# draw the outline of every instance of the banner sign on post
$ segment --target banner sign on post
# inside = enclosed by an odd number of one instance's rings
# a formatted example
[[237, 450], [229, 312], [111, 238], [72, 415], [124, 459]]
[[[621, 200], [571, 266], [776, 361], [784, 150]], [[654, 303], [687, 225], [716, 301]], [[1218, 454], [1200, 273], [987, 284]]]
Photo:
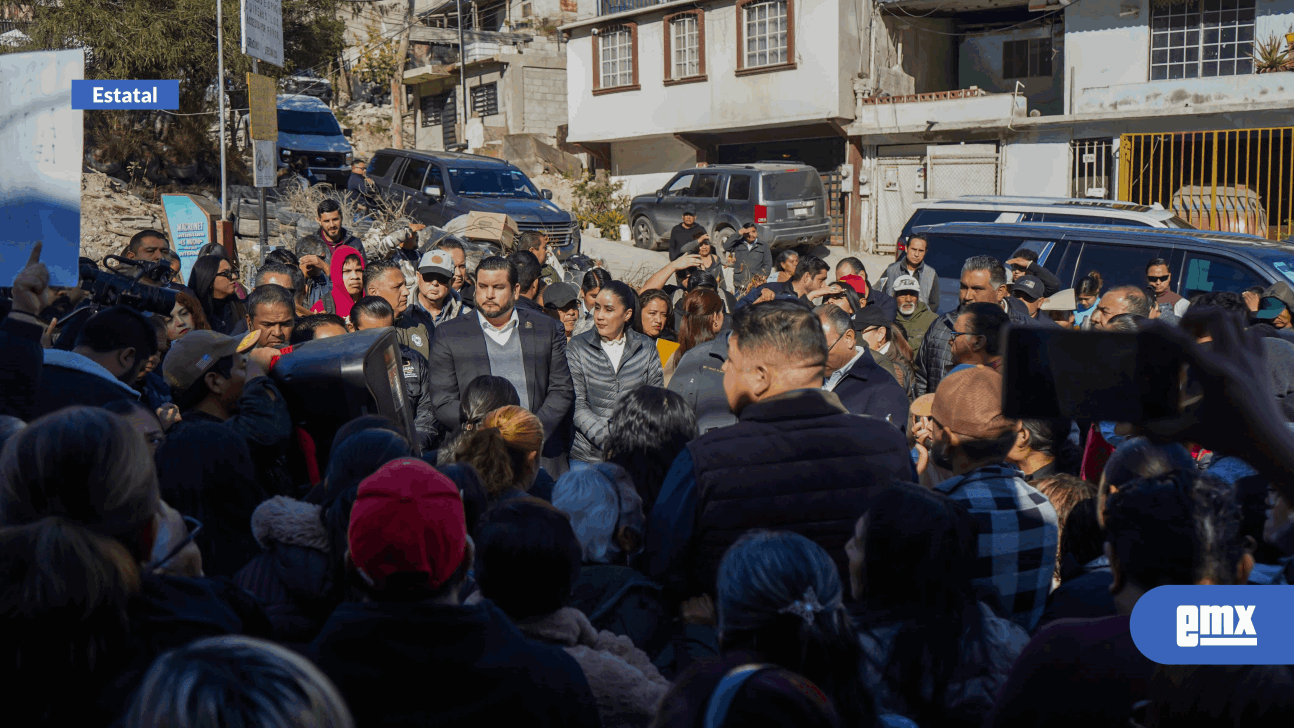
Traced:
[[78, 284], [78, 258], [80, 251], [81, 172], [83, 163], [83, 114], [72, 106], [72, 83], [84, 78], [84, 53], [82, 49], [60, 51], [0, 54], [0, 159], [4, 160], [0, 167], [0, 280], [7, 286], [25, 265], [35, 242], [43, 241], [42, 259], [50, 273], [50, 285], [68, 287]]
[[277, 94], [275, 81], [267, 76], [248, 72], [247, 79], [249, 94], [249, 135], [252, 140], [267, 141], [278, 141], [277, 115]]
[[277, 183], [277, 143], [272, 141], [253, 140], [253, 162], [254, 186], [259, 188], [264, 187], [275, 187]]
[[114, 81], [110, 80], [73, 80], [72, 85], [72, 108], [82, 110], [138, 109], [175, 110], [179, 109], [179, 80]]
[[281, 0], [241, 0], [241, 49], [244, 54], [280, 67], [284, 65]]
[[162, 194], [161, 198], [166, 226], [171, 240], [172, 248], [181, 259], [181, 275], [184, 280], [188, 280], [189, 274], [201, 248], [211, 241], [213, 228], [210, 215], [187, 194]]

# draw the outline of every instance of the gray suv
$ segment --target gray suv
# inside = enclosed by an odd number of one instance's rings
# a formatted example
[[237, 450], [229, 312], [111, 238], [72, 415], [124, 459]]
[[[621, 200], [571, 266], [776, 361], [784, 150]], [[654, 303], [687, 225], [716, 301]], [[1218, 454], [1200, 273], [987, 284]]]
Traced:
[[798, 163], [759, 162], [747, 164], [698, 167], [680, 172], [657, 192], [632, 198], [629, 216], [635, 246], [657, 250], [666, 242], [673, 227], [681, 222], [683, 211], [690, 209], [696, 211], [696, 222], [709, 232], [719, 247], [744, 224], [753, 221], [758, 228], [759, 236], [771, 249], [808, 244], [825, 244], [831, 235], [827, 196], [820, 175], [813, 167]]
[[580, 252], [581, 240], [578, 222], [573, 214], [561, 209], [551, 202], [552, 194], [550, 190], [538, 190], [523, 172], [512, 164], [495, 158], [462, 153], [383, 149], [375, 154], [367, 166], [367, 175], [378, 192], [393, 202], [407, 201], [407, 209], [413, 218], [425, 224], [442, 228], [451, 220], [472, 211], [507, 214], [516, 222], [520, 232], [541, 231], [548, 235], [550, 245], [561, 261]]

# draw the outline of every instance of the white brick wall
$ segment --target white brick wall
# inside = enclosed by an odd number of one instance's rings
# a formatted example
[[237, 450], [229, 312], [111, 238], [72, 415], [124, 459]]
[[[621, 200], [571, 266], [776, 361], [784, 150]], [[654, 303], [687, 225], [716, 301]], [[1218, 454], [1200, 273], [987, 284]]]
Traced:
[[523, 131], [528, 132], [555, 135], [557, 126], [567, 123], [567, 95], [565, 70], [529, 67], [524, 67]]

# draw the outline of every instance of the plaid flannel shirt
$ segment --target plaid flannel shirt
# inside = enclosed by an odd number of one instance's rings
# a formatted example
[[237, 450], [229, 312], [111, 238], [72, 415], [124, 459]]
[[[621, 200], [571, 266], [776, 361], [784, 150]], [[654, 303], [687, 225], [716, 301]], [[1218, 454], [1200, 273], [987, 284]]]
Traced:
[[977, 588], [990, 588], [996, 591], [1009, 618], [1031, 632], [1044, 612], [1055, 566], [1058, 543], [1058, 519], [1055, 510], [1045, 495], [1027, 484], [1015, 468], [1004, 463], [984, 467], [961, 476], [954, 476], [935, 487], [967, 509], [979, 526], [975, 582]]

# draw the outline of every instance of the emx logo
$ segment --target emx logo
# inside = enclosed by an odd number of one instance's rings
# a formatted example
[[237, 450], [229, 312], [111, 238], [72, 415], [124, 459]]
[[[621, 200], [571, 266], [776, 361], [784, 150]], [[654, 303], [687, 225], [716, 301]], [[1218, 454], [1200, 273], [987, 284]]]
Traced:
[[1180, 605], [1176, 610], [1177, 646], [1182, 647], [1213, 646], [1257, 646], [1258, 642], [1252, 620], [1256, 605], [1228, 605], [1224, 606], [1210, 605]]
[[1161, 664], [1198, 664], [1231, 665], [1288, 664], [1294, 649], [1294, 621], [1282, 616], [1294, 613], [1294, 586], [1166, 586], [1153, 589], [1138, 600], [1131, 616], [1131, 632], [1135, 645], [1148, 659]]

